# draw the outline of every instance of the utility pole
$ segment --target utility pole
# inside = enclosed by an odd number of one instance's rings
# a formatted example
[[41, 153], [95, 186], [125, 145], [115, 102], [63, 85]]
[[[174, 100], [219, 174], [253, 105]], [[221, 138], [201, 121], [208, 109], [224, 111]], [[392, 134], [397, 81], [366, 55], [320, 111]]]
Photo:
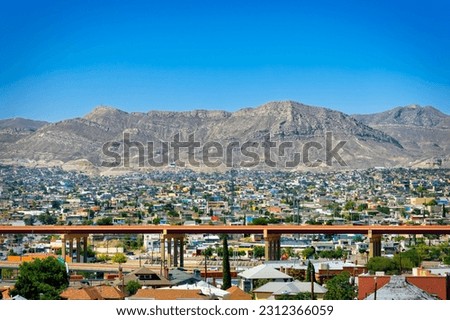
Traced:
[[310, 272], [311, 274], [310, 273], [311, 283], [311, 300], [314, 300], [314, 284], [315, 273], [314, 268], [311, 268]]
[[205, 282], [207, 282], [207, 256], [205, 253], [205, 267], [204, 265], [205, 271]]
[[374, 290], [375, 288], [374, 295], [374, 300], [377, 300], [377, 278], [375, 275], [374, 279], [375, 283], [374, 284]]

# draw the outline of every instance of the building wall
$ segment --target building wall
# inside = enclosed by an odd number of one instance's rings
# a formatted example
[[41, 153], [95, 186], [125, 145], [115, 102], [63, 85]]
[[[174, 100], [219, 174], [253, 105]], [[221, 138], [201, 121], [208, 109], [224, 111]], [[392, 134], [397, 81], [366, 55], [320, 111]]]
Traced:
[[[450, 287], [449, 283], [450, 283], [449, 279], [445, 276], [406, 276], [406, 281], [411, 284], [416, 286], [432, 295], [436, 296], [442, 300], [448, 300], [450, 297], [449, 293]], [[358, 279], [358, 299], [362, 300], [374, 292], [375, 286], [374, 276], [360, 276]], [[390, 276], [377, 276], [377, 288], [379, 289], [390, 281]]]
[[411, 205], [422, 205], [431, 201], [435, 199], [436, 198], [429, 197], [425, 197], [423, 198], [411, 198], [410, 201]]
[[448, 290], [449, 286], [447, 277], [437, 276], [410, 276], [406, 277], [407, 282], [408, 282], [433, 295], [436, 295], [439, 299], [443, 300], [447, 300], [450, 298], [448, 295]]
[[[360, 276], [358, 279], [358, 300], [362, 300], [364, 299], [375, 291], [375, 281], [374, 276]], [[377, 289], [379, 289], [390, 281], [390, 276], [377, 276]]]
[[266, 300], [271, 296], [272, 296], [273, 293], [271, 292], [260, 292], [256, 293], [255, 291], [254, 296], [255, 300]]

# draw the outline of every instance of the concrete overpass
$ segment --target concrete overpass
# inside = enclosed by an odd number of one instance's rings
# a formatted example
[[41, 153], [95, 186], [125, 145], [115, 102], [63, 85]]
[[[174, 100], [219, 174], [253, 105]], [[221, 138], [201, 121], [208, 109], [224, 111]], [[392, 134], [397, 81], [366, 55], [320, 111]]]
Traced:
[[370, 225], [360, 225], [356, 226], [350, 225], [292, 225], [285, 224], [281, 225], [241, 225], [231, 226], [219, 225], [221, 226], [209, 225], [181, 226], [175, 225], [128, 225], [90, 226], [16, 226], [0, 225], [0, 234], [75, 234], [79, 235], [100, 234], [159, 234], [167, 233], [174, 234], [251, 234], [263, 234], [266, 232], [272, 234], [290, 234], [294, 233], [305, 234], [410, 234], [450, 234], [450, 225], [411, 225], [392, 226]]
[[[102, 272], [118, 273], [118, 264], [104, 263], [68, 263], [69, 270], [74, 271]], [[12, 269], [17, 270], [22, 262], [0, 261], [0, 269]], [[121, 266], [124, 272], [130, 272], [136, 269], [137, 267], [136, 265], [122, 264]]]
[[[450, 234], [450, 226], [430, 225], [410, 226], [406, 225], [398, 226], [371, 226], [335, 225], [331, 226], [317, 225], [273, 225], [221, 226], [209, 225], [187, 226], [157, 225], [131, 225], [123, 226], [113, 225], [111, 226], [0, 226], [0, 234], [61, 234], [64, 243], [69, 242], [70, 252], [73, 252], [73, 246], [75, 241], [77, 254], [76, 261], [80, 262], [81, 243], [84, 247], [84, 252], [87, 252], [87, 236], [93, 234], [160, 234], [161, 244], [161, 260], [167, 262], [167, 266], [183, 266], [184, 238], [186, 234], [263, 234], [265, 242], [265, 260], [278, 260], [281, 254], [280, 245], [280, 235], [285, 234], [362, 234], [367, 235], [370, 241], [369, 248], [369, 256], [381, 256], [381, 235], [386, 234]], [[62, 255], [66, 257], [66, 246], [62, 246]]]

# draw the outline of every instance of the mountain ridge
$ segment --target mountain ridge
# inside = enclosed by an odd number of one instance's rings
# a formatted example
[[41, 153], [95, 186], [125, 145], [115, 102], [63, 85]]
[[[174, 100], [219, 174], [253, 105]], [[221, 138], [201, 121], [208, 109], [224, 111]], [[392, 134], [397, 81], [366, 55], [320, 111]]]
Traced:
[[[78, 163], [83, 163], [83, 168], [90, 167], [105, 171], [111, 170], [100, 166], [105, 159], [104, 145], [113, 142], [122, 143], [118, 150], [123, 150], [125, 133], [134, 141], [145, 146], [149, 143], [172, 142], [177, 135], [185, 143], [191, 134], [201, 146], [215, 141], [225, 147], [234, 141], [242, 148], [245, 143], [260, 147], [259, 152], [267, 139], [273, 140], [278, 146], [283, 143], [292, 143], [292, 148], [286, 151], [272, 150], [277, 159], [293, 158], [295, 154], [302, 152], [302, 162], [294, 168], [284, 168], [279, 165], [276, 169], [300, 170], [311, 166], [305, 160], [304, 146], [309, 144], [317, 147], [309, 150], [316, 160], [321, 160], [319, 154], [330, 147], [325, 139], [332, 133], [334, 146], [341, 141], [346, 141], [339, 154], [347, 165], [347, 169], [380, 166], [403, 166], [414, 162], [427, 163], [426, 159], [446, 158], [450, 152], [445, 144], [450, 132], [447, 123], [450, 117], [436, 109], [431, 107], [412, 106], [395, 108], [382, 113], [369, 115], [348, 115], [342, 112], [327, 108], [310, 106], [294, 101], [273, 101], [256, 107], [244, 108], [231, 112], [220, 110], [163, 111], [153, 110], [146, 112], [127, 112], [113, 107], [99, 106], [84, 116], [52, 123], [46, 123], [28, 134], [9, 140], [0, 140], [0, 161], [40, 164], [55, 163], [59, 164], [70, 163], [71, 167]], [[414, 143], [405, 138], [406, 132], [399, 133], [388, 128], [393, 126], [412, 127], [412, 131], [418, 137]], [[205, 150], [195, 150], [195, 156], [202, 157]], [[432, 137], [425, 132], [431, 127], [435, 128]], [[243, 161], [249, 156], [241, 153], [237, 160]], [[212, 170], [212, 168], [201, 166], [197, 170]], [[133, 150], [133, 161], [140, 155]], [[320, 168], [324, 170], [325, 164], [321, 162]], [[143, 168], [138, 164], [139, 170], [156, 168]], [[126, 171], [137, 168], [121, 168]], [[259, 164], [254, 168], [265, 168]], [[85, 164], [91, 163], [92, 167]]]
[[409, 153], [430, 158], [446, 158], [450, 153], [450, 145], [448, 141], [450, 140], [450, 116], [433, 107], [429, 106], [422, 107], [418, 105], [411, 105], [404, 107], [398, 107], [380, 113], [364, 115], [353, 115], [354, 118], [369, 126], [384, 132], [394, 138], [402, 144]]
[[450, 128], [450, 116], [431, 106], [410, 105], [403, 107], [397, 107], [383, 112], [368, 114], [359, 114], [351, 115], [358, 120], [370, 125], [401, 125], [424, 126], [441, 126], [445, 128]]

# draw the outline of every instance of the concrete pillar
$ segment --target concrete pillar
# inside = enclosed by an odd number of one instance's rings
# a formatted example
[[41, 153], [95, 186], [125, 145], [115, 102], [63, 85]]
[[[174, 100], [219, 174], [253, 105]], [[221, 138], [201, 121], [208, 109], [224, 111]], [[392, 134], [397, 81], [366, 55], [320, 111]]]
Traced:
[[167, 266], [170, 268], [172, 265], [172, 237], [168, 235], [167, 238]]
[[65, 262], [66, 260], [66, 236], [64, 233], [61, 238], [62, 246], [61, 251], [61, 255]]
[[269, 260], [275, 260], [275, 251], [276, 247], [275, 243], [272, 238], [271, 236], [268, 241], [269, 243]]
[[280, 260], [281, 258], [281, 246], [280, 235], [275, 241], [276, 245], [276, 249], [275, 258], [276, 260]]
[[268, 261], [270, 260], [270, 248], [271, 244], [269, 240], [268, 235], [267, 229], [264, 229], [264, 233], [263, 235], [264, 239], [265, 251], [265, 260]]
[[184, 234], [180, 239], [180, 267], [184, 267]]
[[160, 235], [160, 264], [161, 268], [160, 270], [160, 274], [162, 277], [164, 273], [165, 257], [165, 232], [162, 232], [164, 233]]
[[281, 247], [280, 240], [280, 235], [276, 234], [268, 234], [267, 230], [264, 230], [265, 250], [265, 259], [266, 261], [275, 260], [279, 260], [281, 255], [279, 254], [281, 253], [280, 248]]
[[372, 230], [369, 230], [368, 236], [369, 240], [369, 258], [375, 257], [377, 256], [381, 256], [381, 241], [382, 235], [380, 234], [373, 234]]
[[81, 238], [82, 237], [78, 236], [74, 239], [76, 239], [76, 261], [77, 263], [81, 262], [80, 256], [81, 250]]
[[178, 267], [178, 251], [179, 239], [178, 237], [174, 237], [173, 240], [174, 252], [174, 256], [173, 263], [174, 267]]
[[68, 236], [69, 244], [69, 250], [70, 262], [74, 262], [72, 261], [73, 259], [73, 240], [72, 236]]
[[165, 234], [161, 234], [160, 239], [160, 257], [163, 264], [166, 258], [165, 255]]
[[87, 262], [88, 254], [87, 256], [88, 246], [88, 238], [89, 237], [85, 236], [83, 238], [83, 262], [85, 263]]
[[[169, 268], [172, 267], [179, 267], [177, 266], [184, 267], [184, 234], [167, 234], [165, 231], [161, 236], [161, 245], [160, 249], [161, 253], [161, 258], [163, 265], [166, 260], [166, 264]], [[167, 241], [167, 244], [164, 243]]]

